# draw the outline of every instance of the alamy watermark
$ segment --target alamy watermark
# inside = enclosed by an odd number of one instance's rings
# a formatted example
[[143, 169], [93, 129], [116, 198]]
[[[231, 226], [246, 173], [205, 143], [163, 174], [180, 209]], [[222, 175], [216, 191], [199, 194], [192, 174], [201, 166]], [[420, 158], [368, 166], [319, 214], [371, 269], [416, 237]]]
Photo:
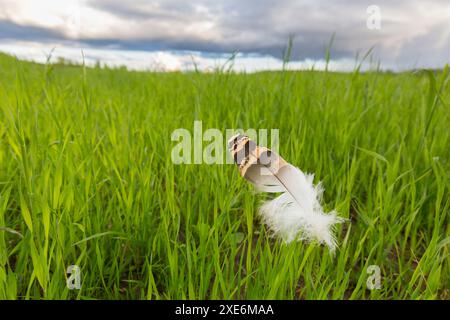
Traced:
[[71, 265], [67, 268], [66, 273], [70, 275], [67, 279], [66, 282], [67, 288], [71, 290], [77, 289], [77, 290], [81, 289], [81, 271], [79, 266], [75, 265]]
[[238, 133], [244, 134], [247, 136], [259, 146], [267, 147], [277, 153], [279, 146], [279, 129], [245, 129], [226, 129], [224, 132], [216, 128], [209, 128], [204, 131], [202, 121], [194, 121], [193, 133], [187, 129], [183, 128], [179, 128], [174, 130], [171, 135], [171, 140], [178, 143], [172, 148], [171, 159], [174, 164], [233, 164], [234, 161], [231, 155], [227, 150], [227, 144], [230, 139]]
[[371, 290], [378, 289], [376, 290], [381, 289], [381, 271], [379, 266], [377, 265], [371, 265], [367, 267], [366, 273], [369, 275], [366, 281], [366, 283], [367, 289]]
[[381, 10], [379, 6], [375, 5], [371, 5], [367, 7], [366, 12], [368, 15], [366, 22], [366, 25], [369, 30], [380, 30], [381, 28]]

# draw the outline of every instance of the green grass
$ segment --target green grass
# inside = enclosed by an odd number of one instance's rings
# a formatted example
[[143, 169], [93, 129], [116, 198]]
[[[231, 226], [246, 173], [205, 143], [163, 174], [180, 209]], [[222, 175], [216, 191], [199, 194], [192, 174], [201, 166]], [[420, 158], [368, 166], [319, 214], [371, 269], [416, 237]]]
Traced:
[[[58, 65], [46, 66], [21, 61], [0, 54], [0, 299], [324, 299], [450, 299], [449, 152], [449, 71], [392, 73], [270, 72], [252, 74], [214, 73], [152, 73]], [[258, 219], [257, 208], [267, 195], [255, 194], [251, 185], [241, 178], [234, 165], [173, 165], [169, 154], [176, 143], [169, 138], [175, 128], [193, 129], [194, 120], [203, 120], [203, 128], [280, 129], [280, 153], [286, 160], [308, 172], [314, 172], [325, 188], [325, 210], [336, 209], [349, 220], [338, 228], [337, 236], [340, 247], [333, 257], [325, 247], [300, 242], [287, 245], [273, 238]], [[79, 265], [82, 273], [82, 290], [69, 290], [66, 286], [66, 268], [73, 264]], [[367, 267], [376, 264], [381, 268], [381, 290], [366, 289]]]

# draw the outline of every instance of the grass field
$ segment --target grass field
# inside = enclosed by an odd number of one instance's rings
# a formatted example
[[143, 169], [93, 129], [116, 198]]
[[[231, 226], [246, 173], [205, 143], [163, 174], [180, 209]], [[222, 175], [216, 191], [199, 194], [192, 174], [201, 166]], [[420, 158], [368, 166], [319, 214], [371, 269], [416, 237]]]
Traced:
[[[9, 56], [0, 55], [0, 299], [386, 299], [450, 299], [450, 231], [449, 72], [364, 73], [300, 72], [265, 72], [252, 74], [216, 73], [155, 73], [61, 65], [46, 66], [19, 61]], [[325, 188], [324, 203], [327, 212], [335, 208], [348, 221], [337, 228], [339, 248], [333, 257], [323, 246], [299, 242], [287, 245], [273, 238], [258, 219], [257, 208], [267, 195], [255, 193], [233, 165], [174, 165], [171, 161], [171, 132], [177, 128], [193, 129], [194, 120], [201, 120], [204, 128], [280, 129], [280, 154], [289, 162], [308, 172], [314, 172]], [[69, 290], [66, 285], [66, 268], [71, 265], [81, 266], [81, 290]], [[369, 265], [379, 265], [381, 273], [381, 289], [368, 290], [366, 284]]]

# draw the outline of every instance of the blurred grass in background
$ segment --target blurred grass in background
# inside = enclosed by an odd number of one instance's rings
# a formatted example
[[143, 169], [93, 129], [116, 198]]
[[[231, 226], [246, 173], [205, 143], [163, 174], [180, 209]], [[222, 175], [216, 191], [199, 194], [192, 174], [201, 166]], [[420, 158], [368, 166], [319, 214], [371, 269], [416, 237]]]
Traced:
[[[407, 298], [450, 299], [449, 154], [449, 69], [439, 72], [408, 72], [399, 74], [372, 72], [337, 73], [309, 71], [262, 72], [253, 74], [215, 73], [154, 73], [63, 65], [38, 65], [0, 54], [0, 299], [267, 299], [403, 299]], [[201, 120], [204, 128], [280, 129], [280, 155], [306, 172], [314, 172], [325, 188], [325, 209], [336, 209], [349, 220], [340, 227], [337, 236], [340, 247], [333, 258], [324, 247], [299, 242], [287, 245], [271, 237], [257, 217], [257, 208], [266, 195], [257, 195], [233, 165], [172, 165], [170, 155], [175, 143], [170, 140], [171, 132], [178, 127], [192, 130], [194, 120]], [[66, 268], [74, 264], [81, 266], [82, 290], [69, 290], [66, 286]], [[366, 289], [367, 269], [371, 264], [381, 267], [381, 290]]]

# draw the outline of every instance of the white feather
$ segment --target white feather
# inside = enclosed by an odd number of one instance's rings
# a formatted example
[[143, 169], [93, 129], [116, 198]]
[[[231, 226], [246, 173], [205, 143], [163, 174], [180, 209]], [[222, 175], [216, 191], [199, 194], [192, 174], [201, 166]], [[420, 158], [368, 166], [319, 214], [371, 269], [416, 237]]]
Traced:
[[[272, 230], [275, 235], [279, 236], [287, 242], [297, 240], [316, 241], [322, 244], [326, 244], [332, 252], [336, 247], [336, 240], [334, 234], [335, 225], [344, 221], [335, 211], [324, 213], [321, 203], [323, 190], [320, 183], [314, 186], [313, 181], [314, 175], [305, 173], [288, 163], [274, 152], [262, 147], [249, 148], [246, 154], [243, 145], [249, 141], [247, 136], [237, 135], [229, 140], [230, 152], [235, 153], [244, 151], [245, 161], [238, 161], [241, 175], [255, 186], [258, 191], [277, 193], [282, 192], [280, 196], [264, 204], [259, 211], [263, 221]], [[260, 161], [265, 157], [268, 162]]]
[[314, 175], [306, 175], [299, 169], [289, 164], [285, 166], [281, 168], [278, 174], [281, 183], [286, 186], [284, 193], [278, 197], [265, 203], [259, 210], [263, 220], [275, 234], [281, 237], [288, 243], [295, 240], [317, 241], [322, 244], [326, 244], [332, 252], [336, 247], [336, 241], [333, 233], [334, 225], [343, 221], [342, 217], [338, 217], [335, 211], [325, 214], [320, 203], [323, 190], [320, 184], [314, 187], [313, 182]]

